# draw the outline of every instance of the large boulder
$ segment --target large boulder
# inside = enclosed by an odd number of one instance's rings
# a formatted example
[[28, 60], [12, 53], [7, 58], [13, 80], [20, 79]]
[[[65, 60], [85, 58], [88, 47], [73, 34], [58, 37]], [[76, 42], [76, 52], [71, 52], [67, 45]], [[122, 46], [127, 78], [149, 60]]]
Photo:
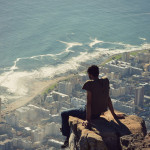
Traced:
[[150, 133], [149, 133], [144, 137], [140, 135], [142, 134], [133, 134], [122, 136], [120, 139], [122, 150], [150, 150]]
[[[122, 145], [120, 141], [120, 138], [127, 135], [132, 135], [139, 134], [143, 138], [146, 134], [146, 128], [145, 123], [143, 119], [135, 115], [125, 115], [125, 119], [117, 119], [115, 120], [111, 114], [110, 111], [106, 111], [104, 115], [102, 115], [97, 119], [92, 120], [92, 125], [91, 129], [87, 129], [83, 126], [82, 125], [83, 120], [80, 119], [75, 117], [70, 116], [69, 119], [69, 123], [72, 131], [70, 137], [69, 142], [69, 146], [71, 150], [79, 150], [77, 149], [84, 150], [118, 150], [122, 149]], [[116, 114], [121, 112], [116, 112]]]

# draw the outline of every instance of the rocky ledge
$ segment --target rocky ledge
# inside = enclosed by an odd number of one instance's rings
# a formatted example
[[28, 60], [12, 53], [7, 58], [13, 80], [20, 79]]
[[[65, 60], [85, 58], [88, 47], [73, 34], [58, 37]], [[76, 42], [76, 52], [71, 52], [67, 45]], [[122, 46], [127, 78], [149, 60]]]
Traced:
[[[70, 116], [69, 119], [69, 123], [72, 131], [70, 136], [69, 143], [69, 148], [72, 150], [122, 150], [120, 149], [127, 150], [131, 150], [142, 148], [140, 149], [146, 148], [145, 150], [150, 148], [150, 145], [147, 143], [150, 143], [150, 135], [145, 136], [147, 133], [145, 123], [143, 119], [135, 115], [125, 115], [125, 119], [119, 119], [115, 120], [111, 114], [110, 111], [106, 111], [104, 115], [102, 115], [97, 119], [92, 120], [92, 126], [90, 130], [85, 128], [82, 124], [83, 120], [80, 119], [75, 117]], [[116, 111], [116, 114], [121, 113]], [[146, 143], [143, 143], [145, 139]]]

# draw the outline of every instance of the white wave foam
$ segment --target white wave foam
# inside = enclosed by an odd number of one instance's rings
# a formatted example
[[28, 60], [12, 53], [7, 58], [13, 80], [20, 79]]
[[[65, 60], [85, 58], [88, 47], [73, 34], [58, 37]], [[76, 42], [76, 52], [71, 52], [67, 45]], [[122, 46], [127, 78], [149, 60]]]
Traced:
[[70, 42], [58, 41], [67, 45], [67, 48], [64, 50], [67, 52], [71, 52], [69, 51], [73, 52], [75, 52], [69, 49], [75, 46], [82, 46], [84, 44], [76, 42], [68, 43]]
[[[47, 54], [43, 55], [40, 55], [28, 57], [17, 58], [14, 62], [14, 65], [10, 67], [10, 71], [13, 71], [20, 68], [17, 67], [17, 63], [21, 60], [25, 60], [32, 59], [38, 60], [40, 58], [44, 58], [42, 57], [48, 56], [55, 57], [55, 55], [53, 54]], [[59, 55], [59, 54], [58, 53], [58, 55]]]
[[99, 43], [104, 43], [104, 41], [97, 40], [97, 38], [96, 38], [92, 40], [91, 38], [92, 42], [90, 44], [89, 42], [89, 47], [91, 47], [91, 48], [95, 45]]
[[26, 94], [28, 91], [28, 85], [25, 84], [28, 82], [25, 82], [29, 79], [31, 79], [31, 75], [33, 75], [33, 73], [32, 72], [28, 73], [30, 72], [17, 72], [11, 71], [9, 72], [3, 73], [0, 77], [0, 85], [4, 87], [8, 88], [8, 92], [17, 94], [18, 95], [26, 95]]
[[35, 59], [36, 60], [42, 59], [44, 57], [48, 57], [46, 56], [53, 57], [53, 59], [56, 59], [56, 56], [59, 56], [67, 52], [67, 53], [70, 52], [75, 52], [69, 49], [75, 46], [81, 46], [84, 44], [76, 42], [70, 43], [62, 41], [59, 42], [66, 44], [67, 46], [66, 50], [54, 55], [55, 54], [51, 54], [39, 55], [28, 57], [17, 58], [14, 62], [14, 64], [11, 68], [10, 66], [10, 71], [15, 71], [13, 70], [19, 69], [17, 65], [17, 63], [21, 60]]
[[92, 42], [89, 43], [89, 47], [91, 47], [91, 48], [95, 45], [99, 43], [103, 43], [108, 44], [117, 45], [124, 46], [126, 48], [130, 49], [134, 47], [138, 47], [135, 45], [127, 44], [120, 42], [107, 42], [96, 39], [98, 38], [92, 39], [90, 38]]
[[138, 38], [144, 41], [146, 41], [148, 39], [141, 37]]

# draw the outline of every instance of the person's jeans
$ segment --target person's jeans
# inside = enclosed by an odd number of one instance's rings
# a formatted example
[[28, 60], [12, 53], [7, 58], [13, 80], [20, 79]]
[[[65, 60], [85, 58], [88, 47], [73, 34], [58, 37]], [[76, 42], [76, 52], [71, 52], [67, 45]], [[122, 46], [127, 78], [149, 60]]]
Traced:
[[[83, 120], [86, 120], [86, 105], [83, 106], [78, 108], [74, 108], [66, 110], [61, 112], [62, 124], [62, 135], [69, 137], [70, 136], [70, 132], [69, 121], [68, 123], [69, 116], [71, 116], [79, 118]], [[99, 114], [95, 115], [93, 115], [92, 114], [91, 119], [93, 119], [97, 118], [101, 115]]]

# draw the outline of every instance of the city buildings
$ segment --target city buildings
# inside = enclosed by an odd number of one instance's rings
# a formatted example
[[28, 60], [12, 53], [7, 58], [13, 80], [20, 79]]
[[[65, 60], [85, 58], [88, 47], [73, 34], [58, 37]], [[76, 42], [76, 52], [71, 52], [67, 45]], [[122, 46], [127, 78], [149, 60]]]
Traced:
[[127, 62], [128, 62], [130, 57], [130, 53], [128, 52], [124, 52], [122, 55], [122, 61]]
[[[60, 145], [64, 139], [59, 130], [61, 126], [61, 117], [60, 115], [62, 111], [72, 108], [76, 108], [82, 106], [86, 104], [86, 93], [82, 90], [82, 86], [88, 78], [87, 73], [80, 73], [72, 78], [65, 81], [59, 82], [57, 87], [45, 96], [38, 97], [30, 104], [15, 110], [15, 111], [10, 113], [5, 116], [6, 123], [0, 123], [0, 149], [4, 150], [9, 149], [37, 149], [41, 150], [45, 149], [49, 150], [52, 148], [59, 149]], [[128, 53], [123, 53], [121, 60], [113, 60], [100, 67], [100, 74], [99, 78], [105, 75], [109, 78], [110, 84], [110, 94], [114, 108], [118, 110], [127, 114], [135, 114], [141, 117], [145, 120], [146, 124], [148, 130], [150, 130], [150, 120], [149, 116], [150, 112], [150, 81], [149, 66], [145, 64], [149, 64], [149, 53], [143, 54], [139, 54], [136, 56], [132, 56]]]
[[135, 90], [135, 99], [134, 104], [137, 106], [143, 107], [144, 95], [144, 88], [142, 87], [137, 87]]
[[58, 85], [58, 92], [69, 95], [72, 93], [72, 84], [69, 82], [61, 81], [63, 82], [59, 82]]

